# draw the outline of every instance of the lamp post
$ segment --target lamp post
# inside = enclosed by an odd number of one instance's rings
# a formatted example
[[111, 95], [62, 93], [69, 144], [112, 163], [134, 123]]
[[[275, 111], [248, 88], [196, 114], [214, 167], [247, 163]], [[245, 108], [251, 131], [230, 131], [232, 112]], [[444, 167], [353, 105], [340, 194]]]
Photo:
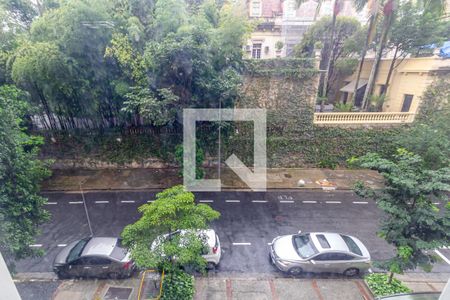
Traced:
[[79, 183], [79, 186], [82, 198], [85, 211], [88, 224], [88, 225], [90, 232], [91, 236], [93, 236], [93, 232], [89, 215], [85, 199], [84, 194], [84, 192], [82, 188], [82, 184], [87, 180], [85, 179]]

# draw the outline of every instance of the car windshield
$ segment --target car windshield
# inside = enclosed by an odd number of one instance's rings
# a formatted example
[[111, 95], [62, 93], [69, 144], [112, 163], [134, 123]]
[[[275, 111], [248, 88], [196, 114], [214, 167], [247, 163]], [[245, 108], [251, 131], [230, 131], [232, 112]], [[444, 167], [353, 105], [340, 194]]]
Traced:
[[310, 235], [311, 234], [306, 234], [302, 235], [294, 235], [293, 238], [293, 243], [294, 247], [299, 255], [303, 258], [307, 258], [317, 253], [317, 249], [314, 246], [311, 240]]
[[86, 238], [81, 240], [71, 249], [67, 258], [67, 262], [71, 262], [75, 260], [80, 257], [81, 254], [87, 243], [89, 242], [90, 238]]
[[345, 242], [351, 252], [360, 256], [362, 256], [362, 252], [361, 250], [356, 243], [351, 237], [343, 235], [341, 235], [342, 238]]

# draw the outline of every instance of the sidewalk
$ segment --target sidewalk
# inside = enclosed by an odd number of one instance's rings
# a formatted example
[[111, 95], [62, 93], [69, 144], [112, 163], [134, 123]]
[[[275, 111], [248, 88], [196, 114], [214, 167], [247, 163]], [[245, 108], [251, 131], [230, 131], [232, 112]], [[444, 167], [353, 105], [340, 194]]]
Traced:
[[265, 279], [255, 278], [196, 278], [196, 289], [195, 300], [267, 300], [283, 300], [296, 299], [319, 300], [369, 300], [373, 299], [372, 295], [365, 285], [362, 279], [304, 279], [282, 278]]
[[[80, 191], [80, 184], [84, 190], [135, 190], [162, 189], [181, 183], [180, 170], [175, 168], [166, 168], [150, 169], [113, 169], [91, 170], [76, 169], [72, 170], [54, 170], [52, 177], [45, 181], [42, 187], [42, 191]], [[382, 186], [383, 179], [376, 171], [368, 170], [336, 169], [338, 170], [322, 169], [275, 168], [267, 170], [267, 189], [302, 189], [347, 190], [351, 189], [356, 181], [361, 180], [371, 187], [378, 188]], [[249, 189], [231, 169], [223, 168], [221, 173], [222, 189], [228, 189], [245, 190]], [[217, 178], [217, 169], [208, 168], [206, 172], [206, 178]], [[297, 185], [300, 179], [305, 183], [301, 186]]]
[[[195, 282], [195, 300], [289, 300], [293, 299], [318, 300], [371, 300], [373, 297], [362, 279], [330, 278], [282, 278], [253, 274], [220, 274], [220, 276], [196, 277]], [[33, 273], [22, 273], [15, 276], [16, 283], [19, 287], [23, 300], [34, 299], [38, 294], [42, 294], [48, 284], [47, 294], [52, 295], [51, 300], [97, 300], [120, 299], [128, 300], [137, 299], [141, 281], [140, 275], [125, 280], [72, 280], [58, 281], [55, 277], [48, 274], [32, 276]], [[407, 273], [403, 275], [394, 275], [415, 292], [441, 292], [450, 277], [450, 273]], [[151, 280], [144, 281], [143, 295], [150, 289], [155, 289]]]

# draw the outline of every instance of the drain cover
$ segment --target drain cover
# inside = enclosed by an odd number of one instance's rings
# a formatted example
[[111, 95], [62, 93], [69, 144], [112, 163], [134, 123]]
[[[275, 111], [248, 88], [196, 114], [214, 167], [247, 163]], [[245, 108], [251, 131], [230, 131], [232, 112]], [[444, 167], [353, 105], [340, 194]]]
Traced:
[[109, 287], [103, 299], [106, 300], [128, 300], [132, 292], [132, 288], [124, 287]]

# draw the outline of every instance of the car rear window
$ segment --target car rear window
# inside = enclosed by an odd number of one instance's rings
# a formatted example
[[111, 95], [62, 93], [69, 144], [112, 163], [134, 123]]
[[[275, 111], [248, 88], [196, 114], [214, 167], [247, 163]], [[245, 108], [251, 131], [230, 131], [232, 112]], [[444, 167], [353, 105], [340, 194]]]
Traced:
[[317, 238], [322, 248], [330, 248], [330, 243], [329, 245], [328, 241], [324, 235], [316, 235]]
[[345, 242], [348, 247], [350, 251], [351, 252], [358, 255], [362, 256], [362, 252], [361, 250], [356, 243], [351, 237], [343, 235], [341, 235], [341, 236]]
[[118, 241], [116, 245], [110, 255], [110, 257], [120, 261], [125, 258], [126, 255], [128, 251], [124, 248], [123, 247], [120, 239], [118, 239]]

